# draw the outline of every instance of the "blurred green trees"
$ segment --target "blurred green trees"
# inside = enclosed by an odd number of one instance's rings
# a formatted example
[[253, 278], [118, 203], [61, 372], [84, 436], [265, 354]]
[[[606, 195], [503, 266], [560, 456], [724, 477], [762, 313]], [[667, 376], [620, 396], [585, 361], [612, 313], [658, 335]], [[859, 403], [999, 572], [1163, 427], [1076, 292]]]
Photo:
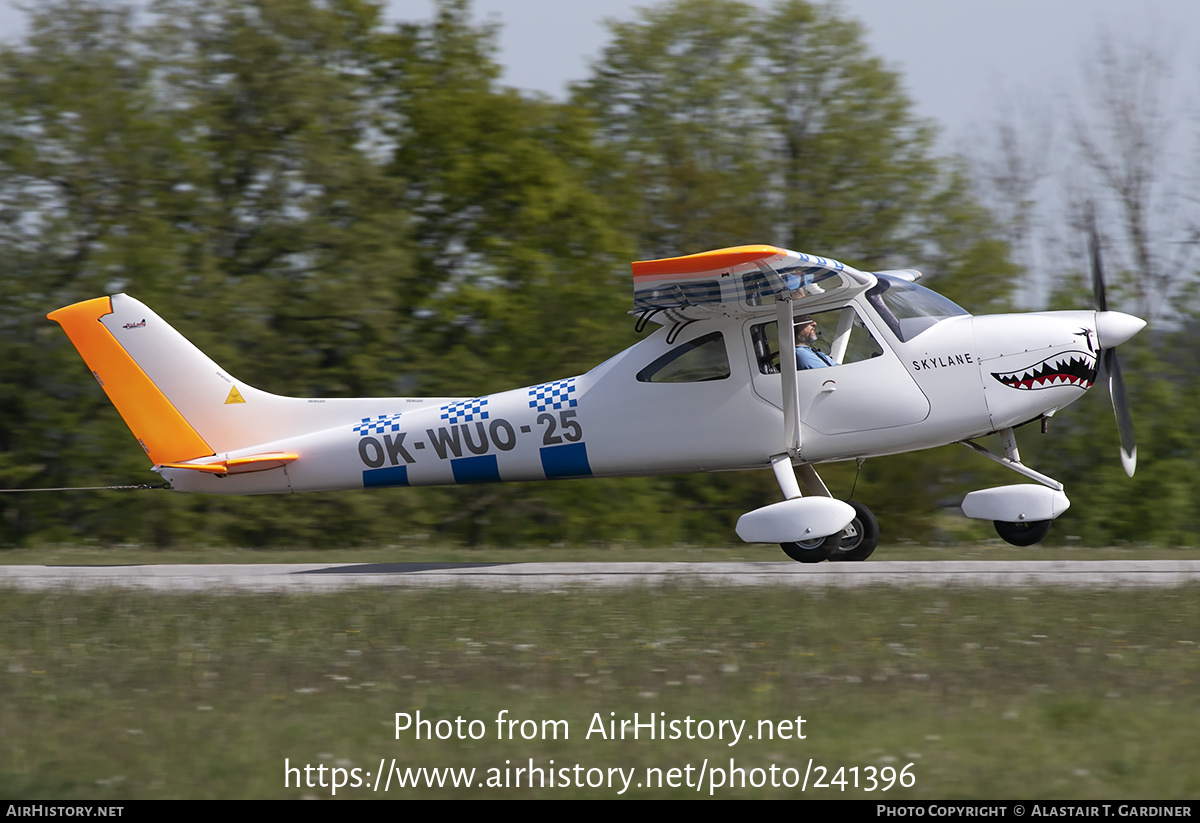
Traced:
[[[0, 51], [0, 487], [154, 482], [135, 443], [47, 312], [81, 299], [126, 290], [151, 306], [231, 372], [265, 390], [296, 395], [474, 395], [579, 373], [636, 341], [630, 317], [630, 259], [681, 254], [742, 242], [769, 242], [832, 256], [863, 268], [919, 266], [937, 289], [978, 313], [1008, 306], [1015, 271], [989, 213], [970, 196], [966, 169], [933, 154], [931, 125], [916, 119], [896, 77], [866, 50], [859, 27], [830, 6], [787, 0], [765, 9], [729, 0], [680, 0], [647, 8], [635, 20], [614, 24], [611, 44], [568, 102], [530, 96], [499, 85], [492, 28], [474, 23], [466, 0], [442, 0], [429, 23], [384, 24], [379, 3], [368, 0], [158, 0], [139, 13], [118, 3], [53, 0], [31, 12], [29, 34]], [[0, 495], [0, 545], [88, 539], [103, 542], [339, 545], [412, 539], [490, 543], [611, 541], [727, 543], [738, 514], [779, 498], [773, 477], [766, 472], [246, 499], [188, 497], [161, 492]], [[1173, 501], [1151, 536], [1167, 543], [1196, 540], [1195, 483], [1183, 469], [1195, 453], [1181, 426], [1196, 413], [1194, 380], [1167, 369], [1147, 369], [1129, 381], [1155, 403], [1135, 409], [1139, 426], [1168, 447], [1158, 474], [1128, 485], [1089, 462], [1093, 440], [1112, 437], [1110, 420], [1069, 411], [1039, 467], [1066, 480], [1077, 510], [1101, 504], [1114, 516], [1083, 518], [1077, 534], [1089, 541], [1134, 540], [1155, 496]], [[960, 447], [869, 462], [856, 482], [853, 465], [829, 468], [830, 486], [875, 508], [888, 539], [929, 539], [944, 525], [939, 508], [979, 485], [1013, 482]]]

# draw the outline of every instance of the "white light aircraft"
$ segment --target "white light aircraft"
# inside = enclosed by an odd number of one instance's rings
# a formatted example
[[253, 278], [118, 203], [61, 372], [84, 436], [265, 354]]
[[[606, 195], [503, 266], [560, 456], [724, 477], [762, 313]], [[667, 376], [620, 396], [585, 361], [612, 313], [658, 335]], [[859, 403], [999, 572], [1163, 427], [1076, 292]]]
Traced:
[[[1145, 327], [1142, 319], [1107, 309], [1098, 250], [1092, 249], [1097, 310], [975, 316], [917, 283], [916, 270], [862, 272], [842, 263], [767, 245], [750, 245], [632, 264], [637, 330], [656, 322], [656, 332], [584, 374], [485, 396], [466, 398], [307, 399], [278, 396], [250, 387], [222, 369], [148, 308], [124, 293], [78, 303], [53, 313], [169, 487], [180, 492], [247, 494], [771, 468], [785, 499], [742, 515], [735, 530], [744, 541], [778, 543], [796, 561], [865, 560], [878, 544], [878, 524], [865, 505], [833, 499], [813, 466], [963, 443], [1033, 482], [971, 492], [961, 506], [968, 517], [993, 521], [1001, 537], [1017, 546], [1037, 543], [1069, 505], [1061, 483], [1022, 464], [1013, 429], [1053, 415], [1102, 379], [1108, 382], [1121, 436], [1122, 462], [1132, 476], [1137, 454], [1115, 348]], [[813, 320], [829, 334], [828, 351], [816, 357], [796, 349], [813, 338]], [[992, 452], [975, 440], [998, 432], [1003, 453]]]

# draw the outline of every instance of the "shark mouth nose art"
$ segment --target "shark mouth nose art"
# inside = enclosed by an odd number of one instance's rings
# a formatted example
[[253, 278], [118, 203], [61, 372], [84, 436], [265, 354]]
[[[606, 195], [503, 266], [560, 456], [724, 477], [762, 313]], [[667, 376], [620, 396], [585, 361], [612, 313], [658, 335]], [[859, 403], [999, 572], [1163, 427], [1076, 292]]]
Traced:
[[1094, 355], [1080, 351], [1069, 351], [1054, 355], [1040, 362], [1018, 371], [1002, 373], [993, 372], [992, 376], [1001, 383], [1012, 388], [1023, 390], [1034, 390], [1066, 385], [1075, 386], [1085, 390], [1093, 385], [1097, 376], [1096, 359]]

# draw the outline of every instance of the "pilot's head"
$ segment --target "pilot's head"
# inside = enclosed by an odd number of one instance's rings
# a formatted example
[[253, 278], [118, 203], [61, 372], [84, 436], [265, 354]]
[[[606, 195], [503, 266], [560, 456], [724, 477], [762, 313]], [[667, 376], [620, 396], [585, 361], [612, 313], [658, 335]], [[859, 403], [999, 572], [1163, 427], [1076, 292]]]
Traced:
[[795, 338], [797, 345], [808, 345], [817, 338], [817, 322], [809, 315], [800, 315], [795, 318], [794, 325]]

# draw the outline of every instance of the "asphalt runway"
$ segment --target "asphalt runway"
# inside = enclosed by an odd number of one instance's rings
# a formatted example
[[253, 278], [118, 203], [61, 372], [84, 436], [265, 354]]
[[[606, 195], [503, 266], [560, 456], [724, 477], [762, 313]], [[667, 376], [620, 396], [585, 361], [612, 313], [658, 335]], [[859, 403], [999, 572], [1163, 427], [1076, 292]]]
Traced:
[[614, 588], [636, 586], [780, 586], [793, 588], [885, 586], [908, 587], [986, 587], [1009, 588], [1062, 587], [1108, 588], [1173, 587], [1200, 581], [1200, 560], [1044, 561], [871, 561], [856, 563], [735, 562], [517, 563], [475, 564], [461, 563], [173, 565], [79, 566], [0, 566], [0, 588], [83, 590], [110, 587], [186, 592], [330, 592], [361, 586], [436, 587], [462, 586], [503, 590], [569, 590], [575, 588]]

